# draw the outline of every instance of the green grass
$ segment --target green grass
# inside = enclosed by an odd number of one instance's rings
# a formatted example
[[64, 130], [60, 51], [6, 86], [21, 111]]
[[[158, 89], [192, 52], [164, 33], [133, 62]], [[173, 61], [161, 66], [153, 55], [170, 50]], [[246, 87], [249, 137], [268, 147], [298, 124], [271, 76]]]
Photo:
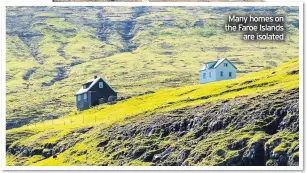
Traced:
[[[7, 34], [7, 72], [7, 120], [19, 123], [31, 121], [40, 121], [51, 115], [59, 117], [76, 110], [74, 93], [78, 90], [82, 83], [96, 75], [103, 77], [109, 84], [119, 92], [119, 96], [135, 96], [146, 92], [182, 86], [194, 85], [199, 83], [199, 70], [204, 62], [211, 61], [218, 55], [229, 58], [238, 68], [238, 76], [275, 67], [298, 56], [298, 29], [293, 24], [298, 18], [298, 12], [296, 8], [284, 9], [290, 23], [288, 37], [285, 42], [245, 42], [241, 40], [241, 34], [224, 33], [223, 28], [224, 18], [229, 12], [218, 9], [203, 7], [146, 7], [139, 9], [128, 7], [104, 7], [103, 13], [110, 21], [105, 32], [108, 38], [106, 42], [99, 39], [98, 29], [102, 24], [102, 20], [97, 15], [102, 13], [101, 8], [83, 8], [54, 7], [50, 8], [14, 7], [8, 9], [8, 26], [7, 31], [14, 34]], [[129, 43], [123, 42], [121, 33], [126, 33], [125, 29], [129, 25], [124, 22], [132, 19], [138, 21], [127, 34], [134, 34]], [[59, 73], [59, 67], [67, 69], [64, 80], [58, 81], [49, 87], [42, 84], [52, 81]], [[265, 14], [274, 13], [272, 9], [261, 8], [253, 10]], [[127, 51], [123, 48], [127, 45], [136, 45], [136, 49], [132, 51]], [[42, 34], [39, 36], [20, 37], [20, 34], [30, 34], [37, 33]], [[36, 69], [27, 80], [23, 79], [30, 69]], [[244, 15], [244, 9], [236, 8], [231, 10]], [[194, 26], [198, 21], [203, 21], [204, 26]], [[58, 52], [62, 47], [64, 55]], [[137, 15], [142, 9], [146, 12]], [[17, 26], [13, 21], [19, 21]], [[256, 65], [264, 67], [251, 67]], [[119, 22], [119, 18], [125, 21]], [[119, 13], [123, 11], [127, 13]]]
[[[286, 13], [289, 31], [286, 42], [243, 42], [240, 34], [230, 34], [223, 31], [224, 20], [228, 13], [227, 9], [219, 9], [204, 7], [146, 7], [142, 8], [122, 7], [87, 8], [77, 7], [12, 7], [8, 9], [7, 46], [6, 64], [7, 68], [7, 122], [29, 123], [18, 128], [7, 130], [7, 143], [10, 149], [23, 147], [36, 148], [46, 152], [46, 146], [55, 144], [62, 146], [75, 143], [72, 147], [58, 155], [58, 158], [45, 158], [40, 155], [29, 157], [7, 154], [6, 161], [7, 165], [55, 165], [120, 165], [124, 159], [122, 154], [130, 150], [127, 146], [130, 141], [120, 140], [120, 135], [116, 136], [116, 140], [110, 142], [107, 149], [96, 147], [101, 141], [106, 141], [110, 138], [104, 130], [136, 123], [157, 114], [163, 116], [178, 116], [169, 112], [179, 109], [193, 109], [198, 106], [212, 103], [217, 105], [222, 101], [242, 97], [253, 98], [260, 95], [268, 95], [276, 91], [287, 92], [298, 87], [299, 79], [298, 74], [289, 74], [298, 71], [298, 29], [295, 24], [298, 18], [298, 8], [280, 9], [274, 7], [253, 9], [260, 14]], [[297, 145], [298, 134], [282, 131], [272, 136], [260, 131], [255, 131], [256, 126], [265, 125], [266, 119], [240, 130], [226, 129], [217, 133], [210, 134], [207, 139], [190, 148], [188, 144], [193, 142], [194, 133], [189, 133], [178, 141], [175, 134], [171, 134], [162, 141], [158, 136], [150, 137], [137, 136], [133, 139], [139, 150], [153, 145], [163, 149], [171, 145], [179, 148], [167, 161], [175, 161], [180, 151], [195, 150], [191, 153], [198, 155], [209, 147], [216, 146], [206, 159], [199, 161], [199, 165], [217, 165], [237, 156], [240, 151], [227, 149], [227, 144], [248, 138], [248, 146], [257, 141], [271, 138], [267, 144], [279, 138], [283, 141], [275, 148], [273, 152], [291, 152]], [[82, 112], [76, 111], [74, 94], [84, 82], [95, 75], [101, 76], [114, 88], [119, 92], [119, 96], [135, 96], [127, 100], [121, 101], [113, 105], [101, 105]], [[213, 60], [218, 55], [229, 58], [238, 68], [238, 79], [199, 85], [199, 70], [204, 62]], [[102, 19], [98, 16], [103, 13], [110, 20], [104, 31], [108, 41], [101, 40], [98, 31], [102, 26]], [[51, 81], [60, 73], [61, 69], [66, 69], [65, 78], [48, 86], [42, 85]], [[125, 165], [137, 165], [142, 166], [151, 165], [151, 162], [142, 162], [139, 158], [125, 163]], [[134, 35], [128, 43], [123, 40], [123, 33]], [[246, 9], [232, 8], [232, 12], [243, 14]], [[131, 30], [127, 31], [131, 19], [137, 21]], [[136, 50], [126, 50], [127, 45], [136, 45]], [[52, 115], [58, 118], [53, 120], [45, 120]], [[205, 26], [195, 26], [201, 20]], [[148, 91], [155, 93], [138, 96]], [[291, 157], [298, 157], [298, 153], [294, 153]], [[151, 152], [156, 153], [156, 149], [150, 148]], [[92, 128], [89, 132], [83, 132]]]
[[[217, 103], [222, 101], [240, 97], [254, 97], [258, 95], [267, 95], [273, 92], [280, 91], [285, 92], [292, 89], [298, 88], [299, 76], [295, 74], [288, 73], [298, 70], [299, 59], [297, 58], [276, 68], [249, 74], [233, 80], [223, 81], [200, 85], [194, 85], [169, 89], [159, 90], [152, 94], [131, 98], [125, 101], [121, 101], [113, 105], [103, 105], [81, 112], [74, 112], [61, 118], [52, 121], [50, 120], [13, 129], [7, 131], [7, 137], [15, 136], [12, 140], [11, 147], [25, 146], [30, 147], [44, 146], [47, 144], [56, 144], [60, 142], [71, 141], [76, 141], [79, 139], [86, 139], [81, 143], [79, 143], [63, 153], [59, 154], [57, 159], [50, 158], [37, 162], [33, 160], [32, 164], [39, 165], [77, 165], [84, 164], [84, 155], [74, 154], [73, 162], [67, 163], [70, 158], [67, 158], [70, 152], [83, 152], [89, 142], [93, 146], [98, 144], [97, 134], [101, 140], [101, 131], [114, 125], [122, 126], [131, 123], [136, 119], [142, 119], [156, 113], [167, 114], [167, 112], [181, 108], [191, 108], [208, 103]], [[208, 145], [211, 138], [216, 144], [218, 138], [226, 142], [215, 149], [225, 150], [226, 143], [229, 135], [229, 140], [246, 138], [250, 139], [250, 145], [253, 141], [257, 141], [260, 139], [267, 138], [267, 134], [263, 132], [244, 131], [244, 129], [237, 131], [234, 133], [230, 131], [221, 132], [216, 134], [204, 141]], [[211, 165], [219, 162], [235, 155], [237, 151], [226, 152], [224, 158], [213, 158], [211, 160], [201, 162], [200, 164]], [[277, 136], [288, 138], [286, 141], [295, 141], [298, 139], [293, 135], [288, 137], [287, 132], [281, 133], [280, 131]], [[281, 144], [273, 150], [282, 150], [286, 147], [291, 147], [291, 143], [286, 142]], [[7, 160], [7, 165], [15, 165], [16, 160], [20, 157], [13, 158], [10, 155]], [[95, 158], [95, 154], [86, 164], [92, 165], [97, 160], [101, 160], [100, 155]], [[76, 131], [91, 127], [95, 128], [87, 134], [83, 134]], [[96, 151], [95, 147], [93, 148], [88, 148], [87, 152], [91, 153]], [[30, 133], [30, 136], [24, 136], [23, 133]], [[115, 165], [119, 163], [115, 160], [113, 164]], [[137, 161], [133, 163], [139, 165]], [[15, 135], [19, 135], [17, 139]], [[32, 161], [26, 160], [28, 163]], [[205, 147], [205, 145], [200, 146]]]
[[275, 147], [273, 151], [274, 153], [283, 152], [289, 152], [298, 145], [298, 133], [293, 133], [286, 131], [282, 131], [272, 137], [267, 143], [269, 144], [274, 141], [278, 139], [281, 139], [281, 142]]

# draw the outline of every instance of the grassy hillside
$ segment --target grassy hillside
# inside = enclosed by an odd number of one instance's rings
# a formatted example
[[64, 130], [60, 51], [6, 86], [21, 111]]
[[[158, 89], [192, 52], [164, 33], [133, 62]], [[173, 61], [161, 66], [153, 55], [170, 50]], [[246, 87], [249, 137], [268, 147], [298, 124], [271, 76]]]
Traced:
[[[203, 63], [214, 59], [217, 55], [228, 57], [238, 68], [239, 75], [271, 68], [298, 56], [298, 8], [260, 7], [262, 8], [250, 7], [243, 8], [203, 7], [51, 7], [8, 7], [7, 12], [7, 55], [6, 59], [7, 69], [7, 128], [17, 127], [30, 122], [59, 117], [76, 110], [74, 94], [82, 83], [96, 75], [103, 77], [114, 88], [118, 91], [121, 97], [136, 96], [151, 91], [182, 86], [187, 86], [198, 83], [198, 73]], [[244, 14], [251, 11], [261, 14], [286, 14], [288, 23], [287, 40], [283, 42], [242, 42], [240, 34], [224, 33], [223, 28], [225, 17], [230, 13]]]
[[298, 94], [299, 80], [298, 71], [299, 63], [297, 57], [289, 62], [275, 68], [245, 75], [233, 80], [223, 81], [200, 85], [195, 85], [159, 90], [154, 93], [131, 98], [112, 105], [102, 105], [86, 111], [72, 113], [62, 118], [29, 125], [7, 131], [7, 165], [14, 165], [298, 165]]

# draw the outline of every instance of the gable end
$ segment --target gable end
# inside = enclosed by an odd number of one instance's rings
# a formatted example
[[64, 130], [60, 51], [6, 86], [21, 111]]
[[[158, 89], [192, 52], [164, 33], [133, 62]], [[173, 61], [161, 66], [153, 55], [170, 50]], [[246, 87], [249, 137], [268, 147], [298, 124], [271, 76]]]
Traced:
[[226, 58], [224, 59], [216, 66], [213, 68], [216, 68], [222, 64], [223, 64], [223, 63], [225, 60], [229, 63], [236, 69], [237, 69], [235, 65], [230, 61]]

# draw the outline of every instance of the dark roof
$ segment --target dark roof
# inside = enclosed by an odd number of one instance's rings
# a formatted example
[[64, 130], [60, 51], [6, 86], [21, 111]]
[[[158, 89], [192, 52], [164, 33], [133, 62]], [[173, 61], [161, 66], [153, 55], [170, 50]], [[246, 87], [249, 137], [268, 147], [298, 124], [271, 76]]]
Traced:
[[92, 79], [87, 81], [85, 84], [89, 84], [90, 82], [90, 86], [84, 89], [83, 86], [77, 91], [75, 95], [79, 95], [87, 92], [101, 79], [115, 92], [116, 92], [106, 81], [99, 77], [95, 78]]

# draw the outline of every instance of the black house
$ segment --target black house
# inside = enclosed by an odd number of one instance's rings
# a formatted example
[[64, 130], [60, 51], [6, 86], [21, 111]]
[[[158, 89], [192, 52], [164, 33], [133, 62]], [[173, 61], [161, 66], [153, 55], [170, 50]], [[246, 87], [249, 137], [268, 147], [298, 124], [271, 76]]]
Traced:
[[91, 107], [104, 103], [115, 101], [117, 97], [117, 92], [105, 81], [101, 78], [97, 78], [97, 76], [94, 76], [94, 78], [90, 80], [83, 84], [83, 85], [78, 91], [75, 95], [76, 97], [76, 101], [77, 109], [80, 110], [85, 110]]

